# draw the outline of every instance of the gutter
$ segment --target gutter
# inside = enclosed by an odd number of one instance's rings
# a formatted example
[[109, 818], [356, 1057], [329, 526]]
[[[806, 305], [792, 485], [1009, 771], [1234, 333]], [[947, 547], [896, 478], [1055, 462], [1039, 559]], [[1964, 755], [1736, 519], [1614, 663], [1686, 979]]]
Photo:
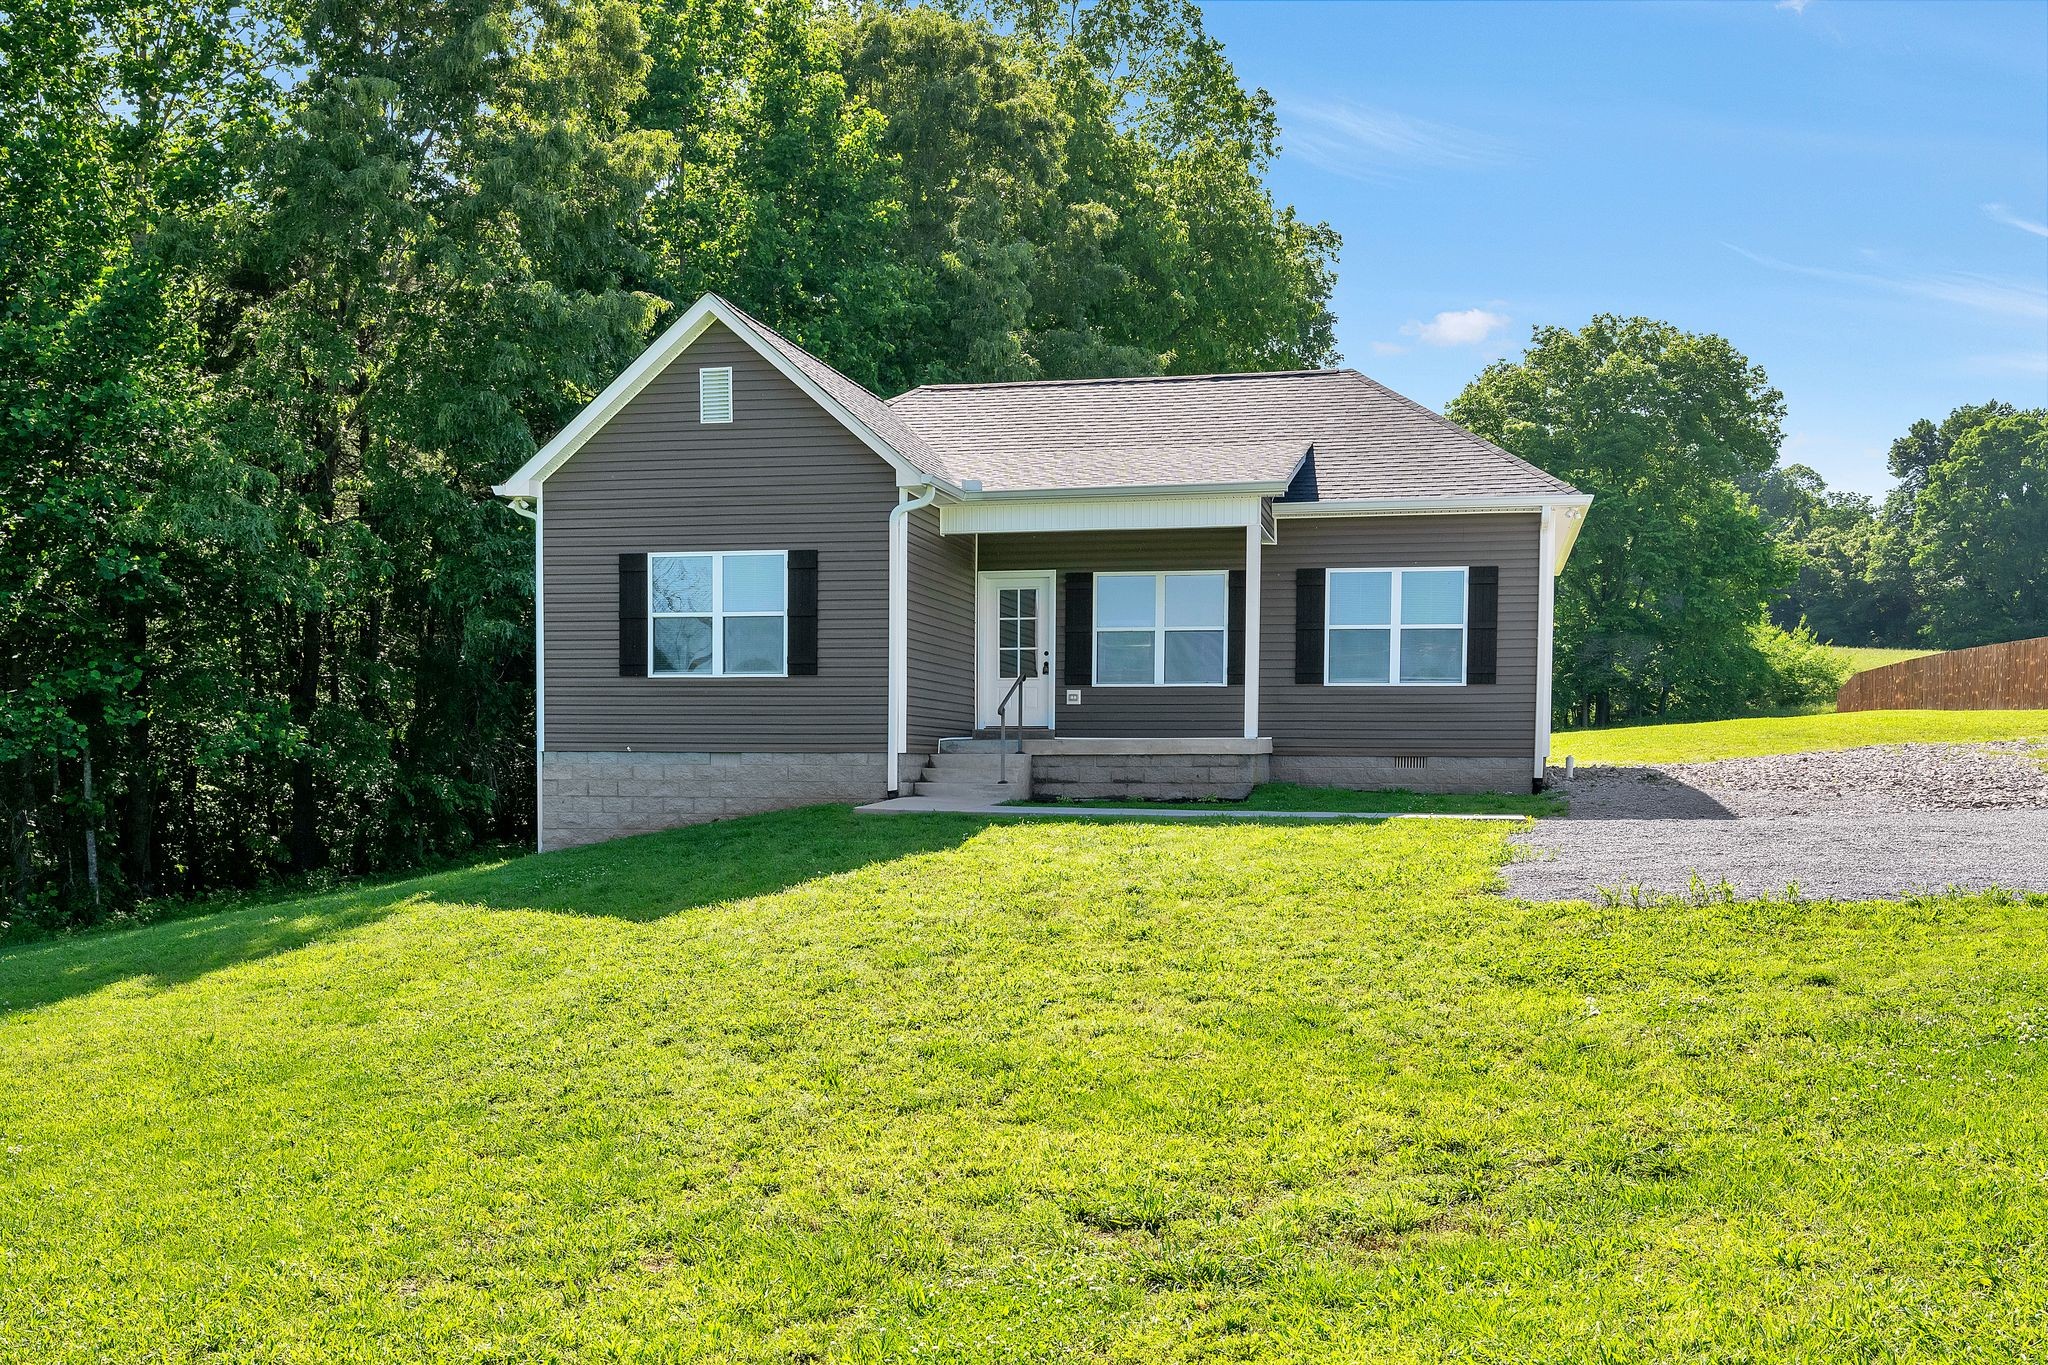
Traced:
[[908, 489], [901, 490], [903, 497], [890, 511], [887, 524], [889, 589], [888, 616], [886, 778], [888, 797], [897, 797], [900, 785], [900, 759], [907, 741], [908, 543], [908, 515], [932, 504], [939, 490], [928, 483], [913, 497]]

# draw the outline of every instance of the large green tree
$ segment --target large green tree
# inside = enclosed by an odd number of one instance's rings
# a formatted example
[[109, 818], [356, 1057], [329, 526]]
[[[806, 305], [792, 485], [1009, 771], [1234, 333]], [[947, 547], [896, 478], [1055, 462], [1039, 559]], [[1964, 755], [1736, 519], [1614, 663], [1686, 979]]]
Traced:
[[1789, 583], [1793, 566], [1768, 533], [1757, 507], [1739, 486], [1772, 468], [1781, 436], [1783, 400], [1759, 368], [1718, 335], [1688, 333], [1661, 321], [1602, 315], [1578, 330], [1539, 326], [1522, 359], [1492, 364], [1448, 406], [1448, 414], [1465, 426], [1595, 496], [1595, 502], [1557, 592], [1555, 697], [1560, 714], [1582, 721], [1653, 712], [1708, 712], [1737, 706], [1770, 690], [1770, 666], [1754, 639], [1768, 602]]
[[1913, 566], [1926, 607], [1924, 638], [1932, 646], [1954, 648], [2048, 635], [2048, 409], [1992, 414], [1979, 413], [1923, 471], [1915, 497]]

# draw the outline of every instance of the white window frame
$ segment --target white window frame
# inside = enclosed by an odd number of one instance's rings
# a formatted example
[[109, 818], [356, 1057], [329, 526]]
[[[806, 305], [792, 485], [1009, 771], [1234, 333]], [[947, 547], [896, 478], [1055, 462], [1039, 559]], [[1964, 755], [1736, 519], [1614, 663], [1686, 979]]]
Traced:
[[[1393, 688], [1404, 687], [1460, 687], [1468, 685], [1470, 633], [1470, 566], [1356, 566], [1326, 569], [1323, 676], [1325, 686]], [[1439, 623], [1425, 623], [1405, 628], [1401, 618], [1403, 573], [1431, 573], [1454, 572], [1461, 576], [1463, 605], [1460, 623], [1454, 627]], [[1403, 629], [1457, 629], [1460, 634], [1460, 662], [1457, 680], [1402, 682], [1400, 660]], [[1391, 575], [1389, 613], [1390, 621], [1386, 626], [1338, 625], [1333, 622], [1335, 576], [1346, 573], [1385, 573]], [[1389, 676], [1386, 682], [1336, 680], [1330, 667], [1330, 638], [1338, 631], [1389, 630]]]
[[[648, 553], [647, 619], [647, 676], [654, 680], [697, 682], [734, 679], [756, 680], [789, 678], [789, 615], [787, 550], [722, 550], [718, 551], [696, 550], [653, 552]], [[725, 561], [727, 557], [777, 557], [781, 560], [785, 603], [781, 611], [726, 611], [723, 606]], [[778, 672], [726, 672], [724, 668], [724, 623], [727, 618], [774, 617], [782, 620], [782, 669]], [[656, 672], [653, 636], [656, 619], [701, 618], [708, 616], [712, 624], [712, 667], [709, 673]], [[710, 611], [655, 611], [653, 600], [655, 581], [654, 562], [660, 558], [708, 558], [712, 560], [712, 602]]]
[[[1091, 588], [1091, 686], [1113, 688], [1171, 687], [1180, 688], [1219, 688], [1229, 686], [1229, 635], [1230, 631], [1228, 570], [1177, 569], [1156, 571], [1136, 570], [1096, 571]], [[1187, 632], [1212, 633], [1219, 627], [1170, 627], [1165, 624], [1166, 580], [1170, 577], [1211, 577], [1223, 580], [1225, 611], [1221, 630], [1225, 638], [1225, 678], [1216, 682], [1165, 682], [1166, 634]], [[1103, 627], [1100, 623], [1099, 598], [1102, 580], [1106, 578], [1153, 578], [1155, 594], [1154, 622], [1151, 628], [1154, 638], [1154, 679], [1149, 682], [1103, 682], [1100, 665], [1100, 646], [1102, 633], [1129, 633], [1144, 629], [1139, 627]]]
[[[699, 368], [699, 394], [700, 424], [729, 424], [733, 421], [736, 401], [732, 366], [704, 366]], [[706, 382], [712, 375], [724, 375], [726, 405], [724, 417], [711, 417], [706, 415], [704, 400]]]

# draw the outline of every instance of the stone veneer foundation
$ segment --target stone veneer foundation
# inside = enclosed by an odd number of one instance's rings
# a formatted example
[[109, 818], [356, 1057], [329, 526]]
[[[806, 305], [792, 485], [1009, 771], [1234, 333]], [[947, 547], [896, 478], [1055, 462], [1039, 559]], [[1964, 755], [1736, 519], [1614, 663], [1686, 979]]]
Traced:
[[827, 802], [869, 802], [886, 797], [886, 764], [882, 753], [698, 752], [591, 752], [549, 751], [541, 756], [542, 848], [554, 850], [734, 816]]
[[1271, 780], [1302, 785], [1367, 790], [1402, 789], [1427, 793], [1528, 793], [1532, 776], [1532, 761], [1526, 757], [1356, 757], [1277, 755], [1271, 761]]

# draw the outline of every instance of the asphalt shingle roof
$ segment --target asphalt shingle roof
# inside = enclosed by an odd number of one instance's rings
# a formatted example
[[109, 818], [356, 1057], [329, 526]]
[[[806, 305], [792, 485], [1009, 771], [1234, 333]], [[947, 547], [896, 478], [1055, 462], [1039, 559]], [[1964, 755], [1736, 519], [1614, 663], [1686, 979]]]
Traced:
[[[1287, 490], [1287, 501], [1571, 493], [1571, 486], [1352, 369], [1182, 377], [928, 386], [898, 396], [887, 405], [960, 477], [979, 477], [989, 491], [1206, 483], [1267, 478], [1289, 450], [1312, 449]], [[1105, 470], [1119, 475], [1106, 485]]]
[[892, 447], [901, 456], [926, 473], [958, 485], [960, 480], [920, 433], [898, 417], [884, 401], [858, 383], [720, 296], [720, 300], [761, 338]]
[[1351, 369], [1339, 370], [925, 386], [886, 401], [725, 300], [760, 337], [919, 469], [959, 488], [977, 480], [986, 492], [1051, 492], [1099, 488], [1151, 488], [1239, 482], [1276, 484], [1289, 479], [1284, 501], [1573, 493], [1571, 486]]

